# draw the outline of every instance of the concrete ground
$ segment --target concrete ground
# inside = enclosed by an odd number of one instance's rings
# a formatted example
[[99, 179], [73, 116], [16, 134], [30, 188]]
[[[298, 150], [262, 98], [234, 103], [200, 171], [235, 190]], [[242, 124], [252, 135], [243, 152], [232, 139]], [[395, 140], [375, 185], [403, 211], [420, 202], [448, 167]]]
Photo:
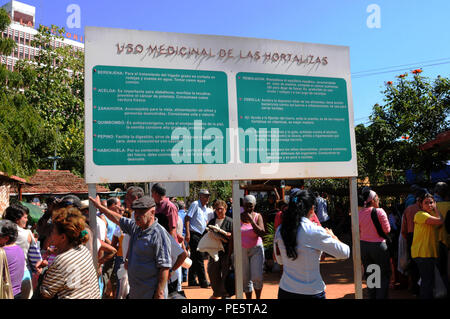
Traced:
[[[326, 299], [355, 299], [355, 289], [353, 275], [353, 261], [351, 258], [346, 260], [336, 260], [335, 258], [327, 256], [321, 263], [321, 271], [322, 277], [326, 285]], [[281, 276], [281, 272], [264, 272], [264, 284], [262, 292], [262, 299], [277, 299], [278, 286]], [[188, 287], [186, 283], [182, 283], [183, 289], [188, 299], [209, 299], [212, 294], [212, 288]], [[390, 289], [389, 294], [389, 299], [417, 299], [404, 287], [400, 289]], [[363, 297], [367, 294], [365, 283], [363, 282]]]

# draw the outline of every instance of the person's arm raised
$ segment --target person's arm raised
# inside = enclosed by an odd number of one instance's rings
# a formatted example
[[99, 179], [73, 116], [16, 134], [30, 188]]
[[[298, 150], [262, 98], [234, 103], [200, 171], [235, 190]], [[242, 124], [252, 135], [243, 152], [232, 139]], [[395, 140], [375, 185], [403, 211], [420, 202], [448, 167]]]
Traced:
[[264, 237], [266, 234], [264, 226], [264, 221], [263, 223], [262, 215], [257, 213], [257, 220], [256, 224], [251, 216], [251, 214], [249, 214], [249, 220], [253, 228], [253, 231], [260, 237]]
[[106, 215], [106, 217], [116, 224], [119, 225], [120, 220], [122, 217], [122, 215], [115, 212], [102, 205], [99, 197], [98, 195], [95, 199], [91, 197], [89, 197], [89, 199], [100, 212]]
[[441, 225], [444, 223], [444, 219], [438, 208], [436, 207], [436, 203], [434, 202], [433, 208], [433, 212], [434, 214], [429, 217], [428, 218], [425, 222], [425, 224], [432, 225]]

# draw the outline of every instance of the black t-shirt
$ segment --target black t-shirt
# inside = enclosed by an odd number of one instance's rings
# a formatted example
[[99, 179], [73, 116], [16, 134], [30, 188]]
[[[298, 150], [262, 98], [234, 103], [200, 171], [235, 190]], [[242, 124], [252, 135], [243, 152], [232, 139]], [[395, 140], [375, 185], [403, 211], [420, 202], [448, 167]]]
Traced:
[[[233, 222], [231, 218], [227, 216], [225, 216], [225, 218], [220, 227], [223, 230], [227, 232], [232, 233], [233, 229]], [[228, 252], [229, 242], [225, 243], [223, 243], [223, 245], [225, 252], [223, 253], [227, 253]], [[208, 221], [208, 225], [215, 225], [216, 223], [216, 217], [209, 222]]]
[[169, 226], [169, 221], [168, 217], [164, 214], [162, 213], [155, 214], [155, 216], [158, 220], [158, 223], [162, 226], [170, 233]]

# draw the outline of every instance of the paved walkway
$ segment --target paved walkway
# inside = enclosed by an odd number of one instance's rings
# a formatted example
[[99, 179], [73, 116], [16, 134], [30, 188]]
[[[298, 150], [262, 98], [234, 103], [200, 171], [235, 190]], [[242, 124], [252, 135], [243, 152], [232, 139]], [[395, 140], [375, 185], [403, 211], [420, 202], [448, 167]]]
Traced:
[[[327, 256], [324, 261], [321, 262], [321, 273], [326, 285], [326, 295], [327, 299], [355, 299], [355, 293], [353, 275], [353, 260], [350, 258], [346, 260], [338, 260]], [[262, 292], [262, 299], [277, 299], [278, 287], [279, 281], [281, 276], [281, 272], [266, 272], [264, 275], [264, 286]], [[187, 283], [183, 283], [183, 289], [188, 299], [208, 299], [212, 294], [212, 288], [187, 287]], [[389, 299], [416, 299], [406, 288], [401, 289], [391, 289], [389, 293]], [[367, 293], [365, 283], [363, 281], [363, 294], [365, 297]]]

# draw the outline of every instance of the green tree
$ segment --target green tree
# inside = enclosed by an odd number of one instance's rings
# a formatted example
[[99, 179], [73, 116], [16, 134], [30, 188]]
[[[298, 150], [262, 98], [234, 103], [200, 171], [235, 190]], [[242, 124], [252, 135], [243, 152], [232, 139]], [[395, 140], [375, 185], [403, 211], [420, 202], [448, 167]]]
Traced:
[[[31, 175], [40, 165], [45, 158], [49, 155], [46, 151], [48, 144], [54, 142], [54, 134], [45, 124], [45, 123], [38, 113], [28, 102], [23, 93], [23, 75], [18, 72], [12, 72], [8, 70], [0, 64], [0, 170], [8, 173], [25, 177]], [[0, 54], [9, 55], [15, 46], [14, 40], [6, 38], [7, 39], [0, 39]], [[0, 8], [0, 29], [3, 30], [11, 23], [6, 11]]]
[[382, 121], [374, 121], [373, 123], [366, 127], [362, 124], [355, 127], [356, 144], [358, 163], [358, 174], [359, 178], [364, 179], [368, 177], [371, 183], [376, 185], [386, 182], [386, 173], [393, 170], [396, 167], [397, 153], [402, 146], [401, 142], [397, 141], [391, 128]]
[[223, 200], [226, 202], [232, 195], [232, 185], [231, 181], [206, 181], [202, 182], [190, 182], [190, 196], [186, 199], [191, 202], [197, 200], [198, 200], [198, 194], [200, 189], [208, 189], [211, 194], [210, 199], [210, 203], [213, 203], [217, 199]]
[[46, 127], [44, 122], [33, 108], [27, 102], [23, 95], [19, 94], [12, 95], [2, 92], [0, 95], [0, 143], [2, 146], [0, 149], [0, 171], [4, 171], [10, 174], [22, 176], [29, 176], [45, 162], [45, 158], [50, 155], [46, 150], [48, 143], [52, 143], [54, 139], [54, 133], [50, 129]]
[[[0, 38], [0, 54], [5, 55], [10, 55], [11, 53], [14, 49], [16, 45], [16, 44], [13, 39], [7, 38]], [[4, 9], [0, 8], [0, 30], [4, 31], [10, 24], [11, 22], [7, 12]]]
[[82, 175], [84, 171], [84, 55], [82, 51], [76, 50], [71, 46], [53, 46], [56, 40], [63, 40], [64, 29], [52, 25], [51, 29], [44, 26], [40, 26], [32, 44], [36, 47], [40, 48], [39, 53], [35, 58], [34, 64], [27, 61], [20, 61], [17, 66], [18, 71], [22, 76], [22, 83], [25, 90], [24, 94], [43, 119], [48, 127], [53, 129], [57, 138], [56, 143], [48, 146], [62, 158], [58, 163], [58, 169], [67, 169], [78, 175]]
[[442, 168], [448, 159], [444, 152], [425, 152], [420, 149], [421, 145], [434, 138], [439, 134], [449, 129], [450, 93], [450, 83], [449, 79], [438, 76], [434, 81], [422, 76], [420, 69], [410, 72], [413, 74], [411, 79], [405, 74], [398, 76], [396, 82], [391, 81], [387, 82], [384, 91], [384, 105], [375, 105], [370, 116], [371, 124], [367, 127], [359, 124], [355, 129], [358, 157], [358, 170], [361, 177], [368, 176], [373, 184], [385, 182], [386, 172], [402, 172], [403, 177], [405, 170], [412, 168], [417, 172], [425, 172], [425, 176], [429, 179], [431, 171]]

